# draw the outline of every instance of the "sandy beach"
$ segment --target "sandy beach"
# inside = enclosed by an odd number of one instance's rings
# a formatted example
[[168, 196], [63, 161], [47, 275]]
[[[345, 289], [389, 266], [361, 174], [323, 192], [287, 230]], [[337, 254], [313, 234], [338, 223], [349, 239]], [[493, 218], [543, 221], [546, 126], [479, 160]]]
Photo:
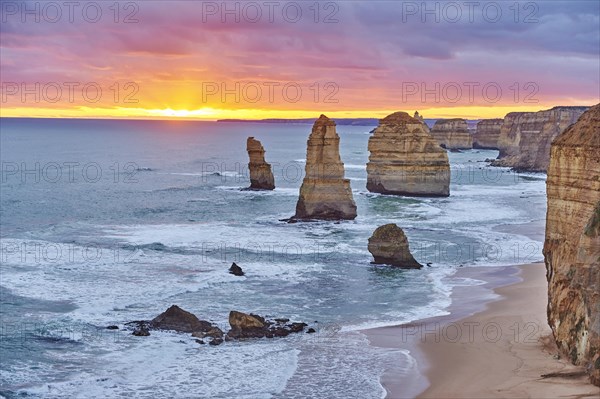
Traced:
[[549, 328], [546, 322], [546, 309], [547, 293], [544, 263], [536, 263], [521, 266], [490, 268], [466, 268], [459, 271], [455, 277], [480, 279], [488, 283], [475, 287], [457, 287], [452, 294], [453, 300], [449, 315], [400, 326], [366, 330], [372, 345], [381, 347], [408, 349], [417, 362], [416, 369], [399, 377], [394, 370], [388, 370], [381, 381], [388, 393], [387, 398], [599, 398], [600, 388], [591, 385], [583, 369], [572, 365], [565, 359], [559, 357]]

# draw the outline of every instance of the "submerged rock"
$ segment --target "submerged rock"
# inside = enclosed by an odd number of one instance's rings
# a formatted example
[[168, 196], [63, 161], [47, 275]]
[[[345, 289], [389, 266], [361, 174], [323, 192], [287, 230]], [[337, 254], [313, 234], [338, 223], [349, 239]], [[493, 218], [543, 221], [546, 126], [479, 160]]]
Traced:
[[146, 328], [136, 328], [132, 333], [132, 335], [137, 336], [150, 336], [150, 333], [148, 329]]
[[583, 114], [576, 123], [568, 128], [552, 143], [547, 180], [547, 193], [548, 201], [544, 253], [548, 283], [548, 321], [559, 349], [572, 363], [586, 367], [594, 384], [600, 385], [600, 103]]
[[192, 333], [192, 337], [199, 338], [204, 338], [208, 337], [215, 338], [223, 338], [224, 334], [224, 333], [221, 329], [217, 327], [214, 327], [210, 329], [211, 330], [205, 332], [201, 331], [197, 331]]
[[234, 261], [229, 269], [229, 273], [234, 275], [237, 276], [244, 276], [245, 274], [240, 266], [238, 266]]
[[265, 151], [260, 141], [257, 140], [250, 136], [247, 140], [247, 150], [249, 157], [249, 165], [248, 163], [251, 184], [249, 188], [256, 190], [273, 190], [275, 187], [274, 178], [270, 164], [266, 163], [264, 155]]
[[407, 268], [421, 268], [422, 266], [414, 258], [410, 252], [408, 241], [402, 229], [395, 224], [391, 223], [378, 227], [369, 239], [368, 248], [369, 252], [373, 255], [375, 264], [386, 264], [398, 267]]
[[463, 149], [471, 149], [473, 146], [472, 136], [468, 129], [468, 125], [465, 119], [457, 118], [452, 119], [441, 119], [436, 122], [430, 132], [431, 134], [438, 142], [442, 147], [450, 150]]
[[213, 338], [209, 343], [209, 345], [216, 346], [217, 346], [223, 343], [224, 342], [223, 338]]
[[150, 333], [148, 325], [146, 321], [134, 321], [126, 324], [133, 325], [134, 325], [134, 329], [133, 330], [132, 335], [137, 336], [150, 336]]
[[175, 305], [173, 305], [164, 312], [152, 320], [150, 323], [151, 328], [166, 330], [174, 330], [174, 331], [190, 333], [198, 331], [210, 331], [214, 326], [210, 322], [198, 319], [195, 315], [182, 309]]
[[367, 189], [372, 192], [390, 194], [412, 196], [449, 196], [450, 176], [450, 168], [447, 154], [427, 131], [425, 124], [403, 112], [396, 112], [380, 120], [379, 125], [369, 140], [368, 148], [370, 152], [369, 161], [367, 165]]
[[322, 220], [353, 220], [357, 215], [349, 180], [344, 178], [344, 165], [341, 160], [339, 152], [339, 145], [340, 139], [336, 131], [336, 123], [322, 114], [314, 124], [307, 143], [307, 153], [304, 179], [301, 187], [295, 215], [292, 219], [299, 220], [317, 219]]

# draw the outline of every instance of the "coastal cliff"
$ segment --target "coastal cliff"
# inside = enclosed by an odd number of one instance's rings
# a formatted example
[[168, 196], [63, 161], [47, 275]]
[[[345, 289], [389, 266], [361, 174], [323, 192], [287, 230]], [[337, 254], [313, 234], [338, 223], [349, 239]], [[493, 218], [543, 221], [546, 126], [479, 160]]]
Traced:
[[473, 147], [472, 136], [469, 132], [467, 123], [465, 119], [456, 118], [454, 119], [443, 119], [436, 121], [430, 133], [439, 143], [443, 148], [450, 149], [469, 149]]
[[485, 119], [478, 122], [476, 126], [476, 131], [473, 137], [473, 148], [486, 149], [498, 149], [498, 142], [503, 122], [503, 119]]
[[261, 190], [273, 190], [275, 187], [273, 174], [270, 164], [266, 163], [264, 156], [265, 152], [261, 142], [252, 137], [247, 138], [247, 150], [249, 157], [249, 165], [248, 163], [251, 184], [250, 189]]
[[[547, 183], [548, 203], [544, 252], [548, 283], [548, 321], [560, 350], [575, 364], [586, 367], [594, 384], [600, 385], [600, 103], [583, 114], [576, 123], [568, 128], [551, 144]], [[569, 118], [563, 114], [562, 119]]]
[[296, 215], [291, 219], [310, 219], [333, 220], [354, 219], [357, 215], [349, 180], [344, 178], [344, 165], [341, 160], [339, 152], [339, 145], [340, 139], [336, 131], [336, 123], [322, 114], [314, 124], [307, 143], [307, 153], [304, 179], [300, 191], [299, 199], [296, 206]]
[[491, 163], [494, 166], [510, 167], [520, 171], [545, 172], [548, 167], [550, 156], [550, 147], [554, 139], [581, 116], [587, 109], [587, 107], [555, 107], [551, 109], [537, 112], [513, 112], [506, 115], [503, 122], [498, 140], [498, 148], [500, 152], [498, 159]]
[[367, 189], [372, 192], [411, 196], [449, 196], [450, 171], [447, 153], [426, 130], [426, 125], [418, 119], [413, 118], [404, 112], [396, 112], [382, 119], [369, 140], [368, 147], [370, 154], [367, 166]]

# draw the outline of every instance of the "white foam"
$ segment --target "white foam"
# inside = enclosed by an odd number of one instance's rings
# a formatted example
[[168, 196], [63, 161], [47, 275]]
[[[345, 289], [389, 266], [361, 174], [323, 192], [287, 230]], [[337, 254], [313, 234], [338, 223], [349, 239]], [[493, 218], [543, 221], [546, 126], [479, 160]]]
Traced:
[[[188, 397], [192, 392], [194, 397], [211, 398], [227, 397], [246, 398], [269, 398], [283, 390], [287, 381], [292, 375], [296, 367], [299, 351], [285, 345], [284, 341], [261, 341], [250, 343], [230, 343], [216, 347], [197, 344], [188, 336], [163, 332], [154, 332], [148, 337], [128, 339], [129, 345], [119, 345], [118, 349], [98, 357], [94, 369], [86, 369], [75, 378], [67, 381], [48, 382], [26, 390], [30, 394], [44, 396], [73, 397], [116, 397], [121, 396], [149, 398], [160, 397]], [[237, 365], [233, 371], [228, 365]]]

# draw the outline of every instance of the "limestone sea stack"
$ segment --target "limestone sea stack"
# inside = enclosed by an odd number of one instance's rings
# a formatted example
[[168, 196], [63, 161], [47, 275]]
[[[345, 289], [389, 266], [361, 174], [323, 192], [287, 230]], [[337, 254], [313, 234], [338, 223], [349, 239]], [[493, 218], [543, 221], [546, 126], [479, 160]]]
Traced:
[[553, 140], [569, 126], [577, 121], [580, 116], [586, 111], [588, 107], [555, 107], [548, 110], [533, 112], [515, 112], [507, 114], [504, 119], [498, 141], [498, 148], [500, 152], [498, 160], [492, 162], [492, 166], [499, 166], [510, 167], [518, 171], [546, 172], [549, 164], [550, 152], [550, 147]]
[[395, 224], [391, 223], [379, 227], [374, 231], [373, 235], [369, 238], [368, 247], [369, 252], [373, 255], [375, 264], [386, 264], [398, 267], [407, 268], [420, 268], [423, 266], [415, 260], [410, 251], [408, 241], [405, 234], [402, 229]]
[[436, 122], [430, 132], [432, 136], [436, 139], [443, 148], [450, 149], [471, 149], [473, 145], [472, 140], [472, 136], [468, 129], [468, 125], [465, 119], [457, 118], [453, 119], [443, 119], [436, 121]]
[[260, 141], [255, 139], [252, 137], [247, 138], [247, 150], [249, 157], [249, 162], [248, 167], [249, 167], [251, 186], [250, 184], [250, 189], [259, 190], [272, 190], [275, 188], [274, 179], [270, 163], [266, 163], [264, 155], [265, 151]]
[[426, 125], [418, 119], [413, 118], [404, 112], [396, 112], [382, 119], [369, 140], [368, 148], [371, 153], [367, 165], [367, 189], [372, 192], [388, 194], [411, 196], [449, 196], [450, 170], [448, 157], [446, 152], [426, 130]]
[[548, 282], [548, 320], [559, 349], [575, 364], [584, 366], [590, 373], [594, 385], [600, 385], [600, 103], [583, 114], [576, 123], [568, 128], [551, 144], [547, 183], [548, 202], [544, 251]]
[[503, 123], [503, 119], [499, 118], [497, 119], [484, 119], [478, 122], [476, 126], [476, 130], [473, 136], [473, 148], [484, 149], [498, 149], [498, 141], [501, 129]]
[[336, 123], [322, 114], [314, 124], [307, 142], [307, 150], [305, 174], [296, 208], [296, 215], [291, 219], [300, 220], [318, 219], [323, 220], [351, 220], [357, 217], [357, 208], [354, 201], [349, 180], [344, 178], [344, 165], [341, 160], [339, 150], [340, 139], [336, 131]]

